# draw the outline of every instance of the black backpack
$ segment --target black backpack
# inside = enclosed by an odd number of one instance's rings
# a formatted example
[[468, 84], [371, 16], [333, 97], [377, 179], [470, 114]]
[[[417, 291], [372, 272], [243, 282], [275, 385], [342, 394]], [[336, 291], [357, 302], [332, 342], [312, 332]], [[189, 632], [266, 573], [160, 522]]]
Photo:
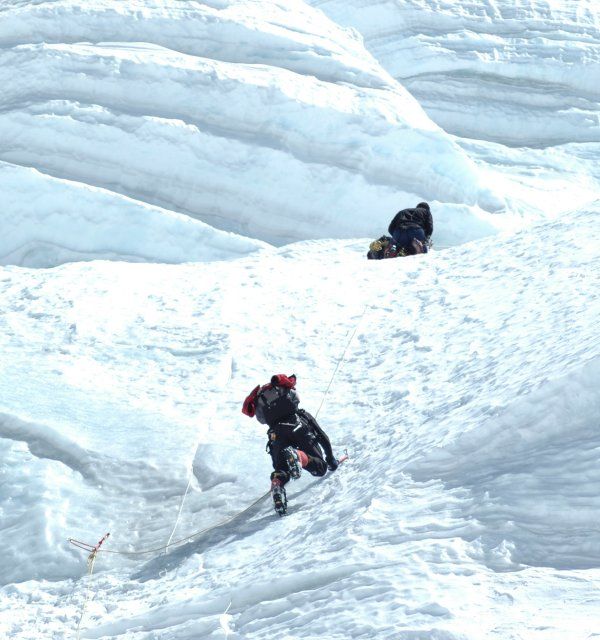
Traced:
[[256, 407], [256, 417], [260, 423], [272, 425], [283, 418], [296, 412], [299, 404], [299, 399], [294, 389], [288, 388], [282, 386], [269, 384], [264, 387], [258, 392], [255, 405]]

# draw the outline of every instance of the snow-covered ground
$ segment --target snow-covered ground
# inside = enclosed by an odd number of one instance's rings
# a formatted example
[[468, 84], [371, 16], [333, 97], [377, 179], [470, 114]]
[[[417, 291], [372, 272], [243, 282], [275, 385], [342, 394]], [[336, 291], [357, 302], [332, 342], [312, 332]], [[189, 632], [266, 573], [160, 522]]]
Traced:
[[2, 216], [3, 232], [0, 242], [0, 263], [36, 267], [51, 266], [71, 261], [101, 258], [140, 261], [180, 262], [189, 260], [198, 261], [225, 259], [268, 248], [266, 243], [219, 230], [187, 216], [146, 204], [104, 189], [68, 180], [55, 178], [31, 168], [0, 162], [0, 187], [4, 207]]
[[401, 82], [417, 99], [431, 117], [447, 131], [462, 136], [495, 141], [516, 146], [539, 146], [577, 142], [600, 142], [600, 19], [596, 0], [518, 0], [513, 2], [489, 0], [401, 0], [309, 0], [309, 4], [321, 9], [340, 24], [359, 28], [369, 50], [389, 73]]
[[0, 112], [1, 160], [109, 190], [191, 216], [219, 228], [276, 243], [316, 237], [360, 237], [377, 235], [401, 202], [429, 199], [446, 204], [463, 220], [466, 237], [480, 237], [482, 224], [490, 234], [501, 222], [492, 222], [490, 214], [507, 209], [506, 198], [498, 193], [483, 168], [479, 168], [452, 138], [431, 121], [415, 99], [368, 54], [356, 32], [339, 28], [319, 12], [295, 0], [184, 4], [180, 10], [164, 0], [124, 3], [108, 0], [91, 0], [82, 12], [79, 1], [64, 0], [23, 5], [5, 11], [0, 27], [0, 79], [5, 107]]
[[[140, 640], [259, 639], [586, 640], [600, 635], [600, 436], [598, 432], [600, 365], [600, 149], [598, 96], [599, 10], [591, 1], [316, 1], [7, 0], [0, 5], [0, 311], [0, 637], [22, 640], [89, 638]], [[346, 447], [351, 459], [323, 480], [305, 476], [289, 485], [290, 515], [278, 519], [265, 495], [270, 471], [264, 427], [240, 414], [245, 394], [277, 372], [296, 373], [302, 406], [317, 415], [340, 455]], [[378, 262], [364, 259], [368, 241], [384, 232], [393, 213], [420, 200], [431, 202], [435, 222], [434, 249], [429, 255]], [[111, 532], [88, 577], [85, 553], [66, 542], [69, 537], [94, 543]]]
[[[11, 611], [4, 624], [8, 637], [70, 637], [91, 588], [83, 637], [180, 638], [224, 637], [219, 616], [229, 607], [231, 638], [479, 637], [483, 636], [584, 638], [598, 628], [599, 532], [598, 335], [598, 204], [566, 221], [542, 225], [522, 233], [405, 260], [366, 263], [361, 243], [308, 242], [231, 262], [168, 266], [100, 262], [34, 271], [6, 267], [2, 280], [3, 413], [0, 424], [3, 441], [3, 602]], [[291, 514], [280, 521], [266, 501], [251, 513], [163, 556], [100, 556], [93, 581], [83, 581], [85, 555], [65, 543], [67, 535], [93, 542], [108, 530], [112, 533], [107, 549], [133, 551], [158, 547], [235, 515], [267, 490], [269, 467], [263, 427], [239, 413], [244, 394], [273, 371], [296, 372], [303, 405], [314, 412], [325, 399], [319, 417], [340, 453], [347, 446], [352, 459], [329, 479], [302, 478], [290, 488]], [[328, 396], [323, 396], [333, 370], [356, 331]]]

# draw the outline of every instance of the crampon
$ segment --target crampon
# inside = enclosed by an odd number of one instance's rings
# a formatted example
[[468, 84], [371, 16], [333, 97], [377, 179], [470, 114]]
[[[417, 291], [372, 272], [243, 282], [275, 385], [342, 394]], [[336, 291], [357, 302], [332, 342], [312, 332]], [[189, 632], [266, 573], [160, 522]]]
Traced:
[[300, 477], [302, 468], [301, 464], [300, 459], [297, 452], [292, 446], [286, 447], [283, 451], [287, 463], [289, 475], [293, 479], [297, 479]]
[[279, 479], [273, 479], [271, 487], [271, 493], [273, 500], [274, 509], [279, 516], [285, 515], [287, 511], [287, 501], [286, 492], [284, 487]]

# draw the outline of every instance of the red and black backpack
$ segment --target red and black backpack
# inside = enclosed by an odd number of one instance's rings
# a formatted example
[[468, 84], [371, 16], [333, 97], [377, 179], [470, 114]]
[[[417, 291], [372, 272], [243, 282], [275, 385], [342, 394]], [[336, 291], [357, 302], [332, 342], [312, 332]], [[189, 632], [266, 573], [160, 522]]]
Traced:
[[299, 404], [299, 399], [295, 389], [296, 375], [288, 376], [279, 374], [273, 376], [270, 383], [262, 386], [257, 386], [245, 399], [242, 412], [250, 417], [256, 417], [261, 424], [273, 424], [285, 417], [296, 412]]

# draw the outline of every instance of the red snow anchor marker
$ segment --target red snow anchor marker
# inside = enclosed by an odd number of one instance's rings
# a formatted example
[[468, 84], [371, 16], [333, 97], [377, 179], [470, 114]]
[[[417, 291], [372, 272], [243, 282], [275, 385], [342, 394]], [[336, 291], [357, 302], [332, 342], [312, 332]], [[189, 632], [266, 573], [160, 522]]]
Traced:
[[[110, 533], [106, 533], [99, 541], [96, 545], [94, 545], [70, 538], [69, 537], [68, 542], [79, 548], [90, 552], [87, 561], [87, 574], [90, 579], [93, 572], [96, 556], [102, 545], [110, 535]], [[85, 614], [86, 608], [91, 596], [91, 593], [88, 587], [88, 593], [82, 605], [79, 619], [77, 624], [76, 633], [77, 639], [79, 640], [80, 636], [80, 627]]]
[[109, 537], [111, 533], [106, 533], [99, 541], [96, 545], [91, 545], [87, 543], [71, 538], [68, 539], [69, 543], [70, 543], [77, 547], [86, 551], [90, 552], [88, 558], [88, 568], [90, 569], [89, 573], [91, 573], [95, 559], [97, 553], [102, 545]]
[[106, 533], [97, 544], [93, 549], [94, 552], [97, 552], [106, 539], [110, 536], [110, 533]]
[[92, 571], [97, 553], [100, 548], [104, 542], [110, 535], [110, 533], [106, 533], [100, 540], [93, 548], [88, 558], [88, 566], [90, 570], [90, 575]]

